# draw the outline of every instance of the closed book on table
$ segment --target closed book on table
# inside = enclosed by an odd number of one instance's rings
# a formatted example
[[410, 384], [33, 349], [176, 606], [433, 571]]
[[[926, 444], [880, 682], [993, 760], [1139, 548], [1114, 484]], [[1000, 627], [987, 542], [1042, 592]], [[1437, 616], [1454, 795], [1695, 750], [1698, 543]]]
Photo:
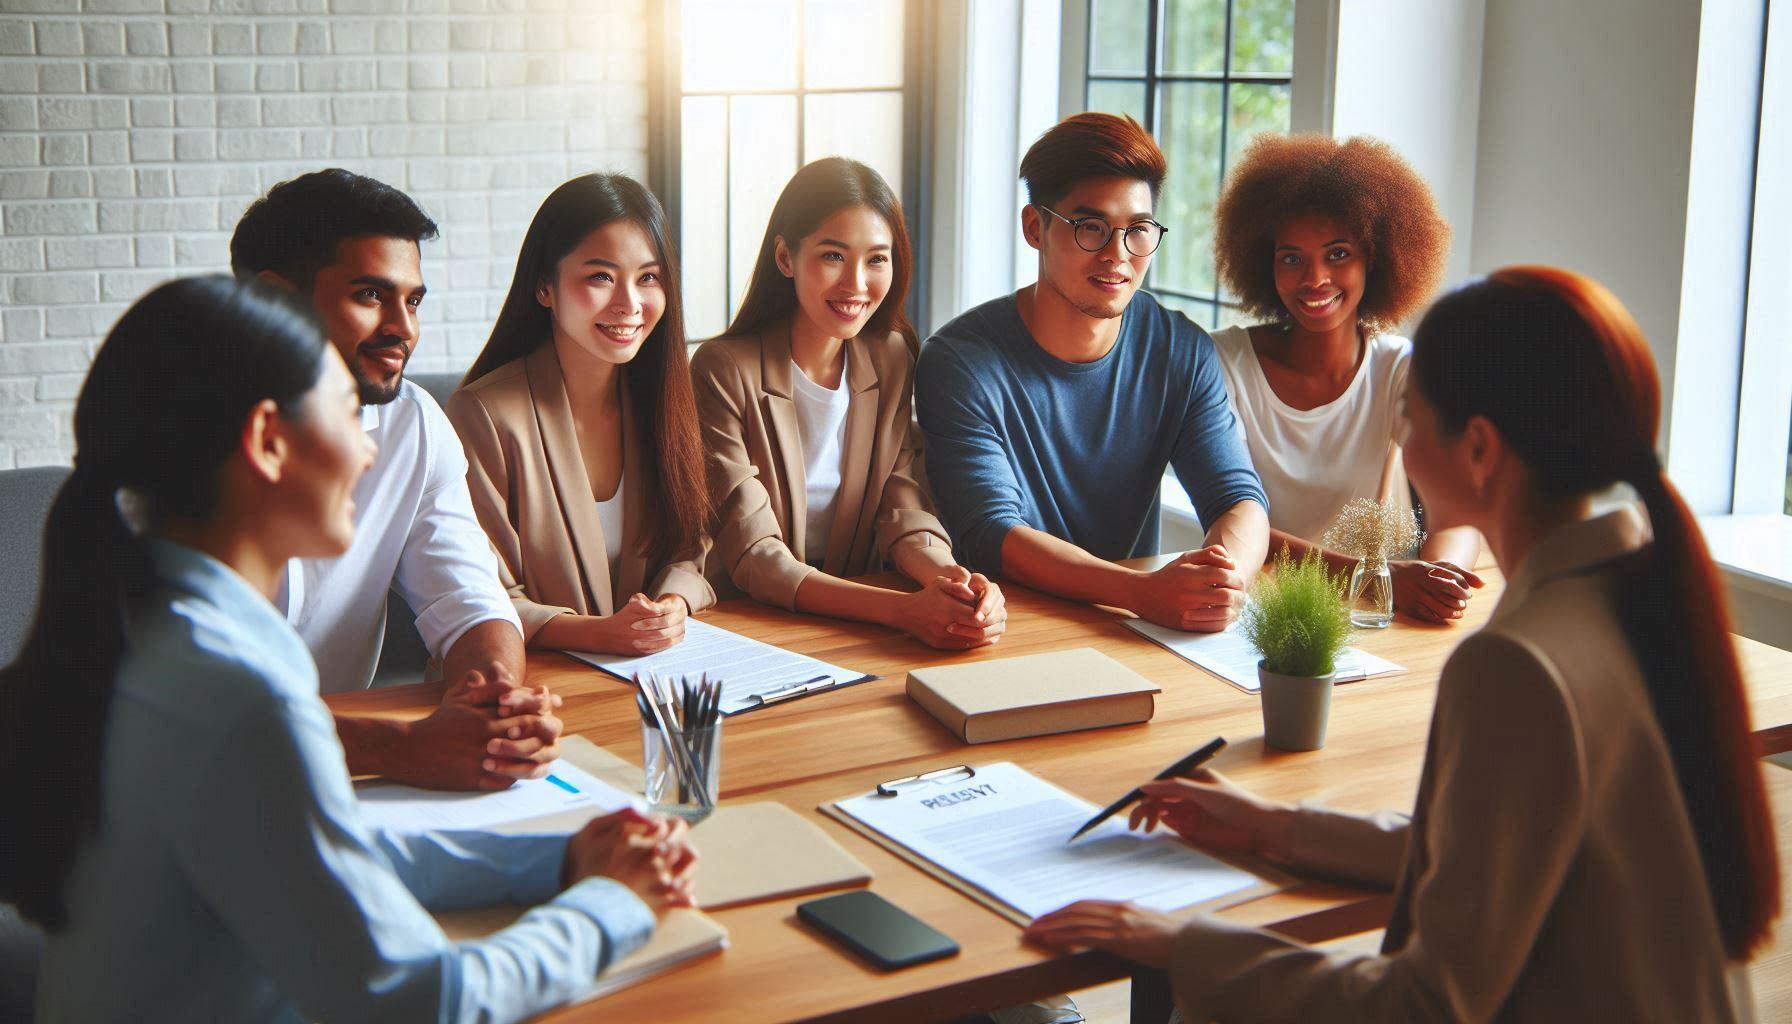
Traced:
[[1149, 721], [1154, 714], [1155, 696], [1161, 688], [1094, 649], [1084, 648], [1026, 656], [920, 668], [908, 673], [907, 694], [966, 743], [980, 743]]

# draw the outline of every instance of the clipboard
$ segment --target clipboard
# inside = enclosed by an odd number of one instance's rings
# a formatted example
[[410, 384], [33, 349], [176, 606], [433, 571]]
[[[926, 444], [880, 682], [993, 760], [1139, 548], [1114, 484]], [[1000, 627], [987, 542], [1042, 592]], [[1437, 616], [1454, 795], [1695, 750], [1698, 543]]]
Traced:
[[[1007, 921], [1023, 928], [1031, 923], [1032, 918], [988, 891], [942, 866], [838, 807], [839, 800], [818, 806], [821, 813]], [[1182, 917], [1197, 912], [1211, 912], [1255, 900], [1298, 884], [1298, 880], [1265, 864], [1206, 854], [1222, 864], [1256, 875], [1259, 882], [1248, 887], [1175, 909], [1171, 912]], [[885, 796], [914, 792], [916, 787], [933, 787], [963, 783], [977, 778], [977, 768], [970, 765], [957, 765], [883, 782], [870, 791], [842, 798], [848, 800], [862, 797]]]

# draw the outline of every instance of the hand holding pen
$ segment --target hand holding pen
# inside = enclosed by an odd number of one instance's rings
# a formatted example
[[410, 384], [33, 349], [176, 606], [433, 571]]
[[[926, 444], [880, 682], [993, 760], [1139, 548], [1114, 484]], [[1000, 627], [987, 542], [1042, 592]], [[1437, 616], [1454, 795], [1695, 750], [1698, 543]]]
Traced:
[[[1223, 738], [1217, 738], [1169, 766], [1154, 777], [1154, 782], [1176, 778], [1194, 772], [1224, 749], [1226, 742]], [[1066, 842], [1072, 842], [1133, 802], [1142, 798], [1150, 791], [1151, 782], [1130, 791], [1095, 815], [1080, 827]]]
[[1192, 847], [1215, 855], [1254, 858], [1282, 864], [1289, 846], [1288, 833], [1296, 817], [1292, 806], [1260, 797], [1231, 782], [1216, 771], [1199, 770], [1188, 777], [1155, 781], [1143, 785], [1144, 799], [1131, 813], [1129, 826], [1149, 833], [1162, 823]]

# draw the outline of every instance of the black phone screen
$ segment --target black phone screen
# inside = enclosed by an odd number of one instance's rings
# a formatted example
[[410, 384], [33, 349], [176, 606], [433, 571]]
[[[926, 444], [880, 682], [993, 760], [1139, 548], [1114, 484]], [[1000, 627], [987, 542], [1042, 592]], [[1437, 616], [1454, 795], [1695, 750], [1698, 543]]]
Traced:
[[959, 947], [952, 939], [870, 890], [857, 890], [804, 903], [797, 908], [799, 918], [886, 970], [914, 965], [957, 954]]

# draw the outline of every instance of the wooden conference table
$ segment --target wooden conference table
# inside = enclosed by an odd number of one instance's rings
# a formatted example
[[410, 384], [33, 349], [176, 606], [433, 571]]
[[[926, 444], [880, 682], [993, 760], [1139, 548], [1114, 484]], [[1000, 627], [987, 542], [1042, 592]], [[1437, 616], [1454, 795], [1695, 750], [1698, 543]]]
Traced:
[[[790, 614], [741, 599], [723, 601], [704, 620], [843, 666], [879, 675], [881, 680], [735, 717], [725, 727], [721, 797], [728, 801], [776, 800], [810, 816], [872, 870], [874, 890], [955, 938], [963, 952], [955, 958], [887, 974], [870, 969], [796, 922], [794, 897], [714, 914], [731, 933], [728, 951], [608, 997], [548, 1014], [543, 1020], [778, 1021], [820, 1019], [905, 1022], [941, 1020], [1111, 981], [1128, 973], [1123, 961], [1101, 954], [1055, 955], [1020, 942], [1016, 926], [815, 811], [819, 804], [869, 790], [879, 782], [941, 767], [1010, 760], [1100, 806], [1217, 734], [1231, 742], [1215, 766], [1252, 790], [1287, 801], [1313, 800], [1342, 809], [1410, 808], [1415, 796], [1439, 670], [1458, 639], [1483, 624], [1504, 584], [1494, 570], [1462, 622], [1434, 627], [1402, 618], [1389, 630], [1358, 633], [1358, 645], [1407, 668], [1404, 674], [1338, 687], [1324, 750], [1290, 754], [1264, 748], [1258, 701], [1123, 628], [1119, 614], [1008, 586], [1009, 629], [1000, 643], [980, 651], [948, 655], [882, 628]], [[1147, 724], [965, 747], [903, 695], [906, 670], [927, 664], [1078, 648], [1095, 647], [1162, 686], [1155, 718]], [[638, 764], [642, 749], [629, 686], [559, 654], [530, 654], [530, 682], [563, 694], [565, 728]], [[1227, 910], [1221, 916], [1318, 942], [1381, 927], [1392, 903], [1387, 894], [1316, 884], [1282, 892]], [[1765, 754], [1792, 749], [1792, 654], [1739, 638], [1757, 733]], [[421, 684], [330, 697], [339, 712], [420, 716], [437, 702], [441, 684]]]

